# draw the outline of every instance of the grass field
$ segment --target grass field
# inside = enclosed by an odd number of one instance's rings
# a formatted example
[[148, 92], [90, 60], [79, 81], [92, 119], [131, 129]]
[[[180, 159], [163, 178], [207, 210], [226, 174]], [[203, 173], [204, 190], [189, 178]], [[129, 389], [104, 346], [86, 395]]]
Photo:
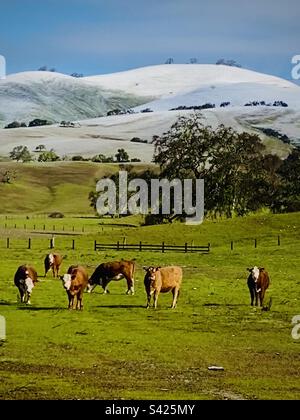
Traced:
[[[299, 213], [283, 215], [262, 214], [241, 219], [206, 221], [201, 226], [188, 226], [181, 224], [141, 227], [136, 218], [130, 217], [116, 220], [91, 218], [69, 218], [53, 220], [32, 215], [28, 218], [19, 215], [0, 218], [1, 250], [0, 314], [6, 318], [7, 338], [0, 346], [0, 399], [271, 399], [298, 399], [300, 390], [300, 341], [291, 338], [292, 317], [300, 313], [299, 277], [300, 233]], [[111, 295], [104, 295], [99, 287], [91, 294], [84, 294], [84, 311], [67, 311], [67, 297], [60, 281], [48, 274], [47, 279], [42, 278], [32, 293], [31, 306], [24, 306], [17, 302], [17, 290], [12, 281], [17, 267], [24, 262], [32, 263], [43, 275], [43, 260], [54, 233], [56, 250], [65, 255], [63, 271], [76, 262], [87, 266], [89, 273], [101, 262], [124, 258], [137, 258], [136, 293], [133, 297], [125, 295], [126, 285], [124, 280], [110, 284]], [[144, 291], [142, 266], [147, 264], [162, 265], [176, 264], [182, 266], [184, 271], [183, 285], [176, 310], [170, 310], [171, 294], [160, 295], [157, 309], [145, 310], [146, 296]], [[200, 245], [211, 243], [210, 255], [193, 254], [137, 252], [133, 253], [111, 251], [94, 253], [93, 240], [106, 243], [121, 241], [125, 238], [128, 244], [142, 242], [177, 244], [192, 243]], [[250, 306], [246, 266], [263, 265], [271, 276], [271, 286], [267, 293], [267, 300], [272, 299], [272, 309], [266, 312]], [[224, 366], [224, 371], [208, 371], [210, 365]], [[11, 238], [10, 249], [6, 249], [6, 237]], [[27, 249], [28, 237], [32, 238], [32, 249]], [[71, 240], [75, 238], [75, 250], [71, 250]], [[230, 241], [234, 241], [234, 250], [230, 249]], [[280, 234], [281, 246], [276, 244]], [[256, 237], [258, 248], [253, 248]]]

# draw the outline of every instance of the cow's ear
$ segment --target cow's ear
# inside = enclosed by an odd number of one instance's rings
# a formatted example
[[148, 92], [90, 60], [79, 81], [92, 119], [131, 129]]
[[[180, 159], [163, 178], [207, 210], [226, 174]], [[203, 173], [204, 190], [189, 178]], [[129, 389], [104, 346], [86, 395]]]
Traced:
[[157, 266], [155, 270], [158, 271], [161, 267], [162, 266], [158, 266], [158, 268]]
[[259, 267], [259, 270], [260, 272], [265, 270], [264, 269], [263, 267]]
[[64, 276], [60, 275], [59, 278], [63, 281], [64, 280]]
[[252, 268], [247, 268], [246, 270], [250, 272], [254, 269]]
[[148, 268], [150, 267], [144, 266], [143, 265], [143, 270], [148, 271]]

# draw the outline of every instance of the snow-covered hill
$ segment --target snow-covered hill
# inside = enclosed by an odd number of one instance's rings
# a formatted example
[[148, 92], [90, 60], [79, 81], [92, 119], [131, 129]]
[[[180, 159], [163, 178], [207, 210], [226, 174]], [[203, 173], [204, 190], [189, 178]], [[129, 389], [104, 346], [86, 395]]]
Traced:
[[130, 94], [104, 89], [97, 85], [94, 85], [80, 78], [76, 78], [58, 73], [48, 72], [37, 71], [33, 72], [27, 72], [10, 75], [5, 79], [0, 81], [0, 124], [3, 124], [14, 121], [23, 121], [27, 123], [32, 119], [37, 118], [46, 119], [56, 123], [62, 120], [68, 120], [91, 118], [106, 115], [107, 111], [116, 107], [129, 108], [144, 102], [145, 99], [137, 98]]
[[[221, 123], [230, 126], [239, 131], [244, 130], [253, 131], [262, 135], [269, 149], [283, 156], [287, 153], [287, 146], [274, 139], [265, 137], [262, 130], [269, 128], [286, 135], [296, 144], [300, 144], [300, 87], [284, 79], [239, 68], [217, 65], [206, 65], [196, 64], [152, 66], [113, 74], [88, 77], [78, 79], [57, 73], [39, 72], [29, 72], [8, 76], [6, 80], [0, 81], [0, 122], [25, 121], [39, 117], [54, 121], [69, 120], [81, 120], [81, 128], [62, 128], [55, 126], [22, 129], [0, 130], [0, 154], [7, 154], [16, 144], [26, 144], [32, 150], [38, 144], [43, 143], [49, 148], [54, 148], [58, 154], [91, 156], [97, 153], [114, 154], [119, 147], [123, 147], [130, 152], [131, 157], [138, 157], [145, 161], [151, 161], [153, 148], [151, 144], [134, 143], [129, 141], [135, 136], [150, 141], [153, 135], [159, 135], [170, 128], [179, 115], [186, 115], [194, 111], [168, 111], [172, 108], [198, 106], [207, 103], [215, 104], [215, 108], [202, 111], [203, 122], [215, 126]], [[116, 108], [134, 108], [135, 114], [105, 117], [107, 111]], [[247, 102], [262, 101], [273, 104], [274, 101], [284, 101], [289, 107], [260, 106], [244, 106]], [[154, 113], [139, 113], [143, 108], [150, 108]], [[226, 108], [219, 107], [222, 102], [231, 102]]]
[[86, 77], [85, 80], [94, 84], [98, 84], [107, 89], [117, 89], [134, 95], [145, 96], [154, 96], [160, 98], [164, 96], [181, 94], [195, 91], [196, 89], [212, 87], [216, 85], [232, 85], [244, 83], [252, 83], [258, 89], [262, 86], [270, 85], [273, 89], [280, 88], [294, 88], [295, 85], [283, 79], [277, 77], [240, 68], [221, 65], [203, 64], [174, 64], [170, 65], [162, 65], [150, 66], [127, 71], [97, 76]]

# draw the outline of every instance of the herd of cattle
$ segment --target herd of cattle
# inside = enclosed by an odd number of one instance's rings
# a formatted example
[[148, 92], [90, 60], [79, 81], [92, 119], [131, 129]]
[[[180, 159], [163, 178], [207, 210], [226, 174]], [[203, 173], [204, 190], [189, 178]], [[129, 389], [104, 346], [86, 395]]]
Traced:
[[[134, 261], [118, 261], [103, 263], [96, 268], [93, 274], [89, 277], [85, 267], [78, 265], [74, 265], [70, 266], [66, 274], [59, 276], [60, 267], [64, 258], [58, 254], [52, 253], [47, 255], [44, 261], [45, 271], [45, 277], [50, 269], [52, 269], [53, 277], [58, 277], [62, 280], [63, 286], [67, 293], [69, 303], [68, 309], [83, 309], [83, 294], [86, 289], [90, 294], [97, 285], [101, 285], [105, 293], [109, 293], [108, 288], [109, 281], [125, 278], [127, 282], [127, 294], [134, 294], [134, 277], [136, 265]], [[182, 268], [177, 266], [161, 267], [142, 267], [145, 271], [144, 284], [147, 297], [147, 308], [150, 308], [151, 298], [153, 296], [153, 305], [156, 309], [159, 294], [171, 291], [173, 298], [171, 307], [175, 309], [182, 281]], [[263, 306], [264, 296], [270, 282], [268, 272], [263, 268], [255, 267], [246, 269], [250, 272], [247, 281], [247, 283], [250, 293], [252, 307], [255, 299], [255, 305]], [[38, 281], [37, 271], [31, 265], [22, 265], [17, 270], [13, 281], [19, 290], [21, 302], [29, 304], [33, 288]]]

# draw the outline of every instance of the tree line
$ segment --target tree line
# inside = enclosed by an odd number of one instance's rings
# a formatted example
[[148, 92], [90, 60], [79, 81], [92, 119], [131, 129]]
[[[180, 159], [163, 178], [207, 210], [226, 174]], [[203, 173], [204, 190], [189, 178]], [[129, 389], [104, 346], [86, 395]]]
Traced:
[[[285, 212], [300, 211], [300, 147], [295, 147], [285, 159], [280, 159], [277, 155], [268, 153], [262, 141], [258, 135], [245, 132], [240, 133], [230, 128], [220, 124], [216, 129], [203, 125], [201, 114], [196, 113], [188, 117], [180, 117], [167, 132], [153, 138], [155, 150], [153, 160], [159, 167], [161, 171], [149, 170], [136, 172], [133, 166], [128, 174], [128, 181], [134, 178], [144, 178], [150, 187], [151, 179], [156, 178], [172, 180], [176, 178], [181, 180], [188, 179], [204, 179], [205, 187], [205, 210], [207, 215], [231, 217], [235, 215], [242, 216], [266, 207], [273, 212]], [[171, 213], [170, 215], [150, 215], [145, 218], [152, 223], [160, 223], [166, 220], [170, 221], [178, 217], [185, 217]], [[91, 206], [95, 207], [97, 194], [91, 192], [89, 197]], [[118, 174], [114, 174], [112, 178], [118, 186]], [[150, 196], [148, 202], [150, 207]]]

